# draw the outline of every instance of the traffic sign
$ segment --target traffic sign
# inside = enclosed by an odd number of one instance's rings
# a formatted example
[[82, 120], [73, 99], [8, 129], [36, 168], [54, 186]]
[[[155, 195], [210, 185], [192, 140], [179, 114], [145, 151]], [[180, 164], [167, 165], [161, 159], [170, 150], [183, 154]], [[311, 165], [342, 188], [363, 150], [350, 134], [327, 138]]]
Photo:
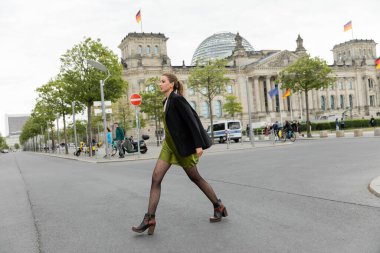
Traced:
[[131, 95], [130, 98], [131, 104], [137, 106], [141, 104], [141, 99], [142, 101], [141, 95], [140, 95], [136, 93], [135, 93]]
[[[101, 101], [94, 101], [93, 104], [94, 107], [101, 107]], [[111, 106], [111, 101], [104, 101], [105, 106]]]

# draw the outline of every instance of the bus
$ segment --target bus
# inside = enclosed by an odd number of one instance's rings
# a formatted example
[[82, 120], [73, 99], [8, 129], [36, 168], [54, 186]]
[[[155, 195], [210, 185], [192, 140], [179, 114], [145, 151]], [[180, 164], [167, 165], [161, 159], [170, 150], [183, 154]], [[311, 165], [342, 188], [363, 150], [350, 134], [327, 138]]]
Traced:
[[[218, 140], [220, 144], [221, 143], [224, 143], [227, 139], [227, 133], [228, 133], [230, 140], [235, 140], [233, 141], [238, 142], [241, 140], [242, 136], [242, 129], [241, 122], [238, 120], [224, 120], [222, 121], [218, 121], [214, 123], [213, 124], [214, 140]], [[210, 125], [207, 129], [208, 134], [211, 138], [211, 127]]]

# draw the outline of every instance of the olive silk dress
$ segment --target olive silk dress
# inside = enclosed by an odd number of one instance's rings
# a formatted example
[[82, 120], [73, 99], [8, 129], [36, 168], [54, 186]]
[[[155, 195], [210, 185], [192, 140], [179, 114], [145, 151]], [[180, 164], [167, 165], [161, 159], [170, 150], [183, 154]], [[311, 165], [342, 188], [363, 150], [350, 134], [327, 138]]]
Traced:
[[175, 144], [171, 136], [167, 126], [166, 123], [165, 116], [165, 112], [164, 114], [164, 119], [163, 121], [165, 134], [165, 138], [163, 143], [161, 152], [159, 156], [159, 159], [168, 162], [166, 163], [178, 165], [186, 169], [188, 168], [192, 168], [193, 167], [198, 163], [199, 159], [194, 149], [194, 154], [184, 157], [180, 155], [176, 149]]

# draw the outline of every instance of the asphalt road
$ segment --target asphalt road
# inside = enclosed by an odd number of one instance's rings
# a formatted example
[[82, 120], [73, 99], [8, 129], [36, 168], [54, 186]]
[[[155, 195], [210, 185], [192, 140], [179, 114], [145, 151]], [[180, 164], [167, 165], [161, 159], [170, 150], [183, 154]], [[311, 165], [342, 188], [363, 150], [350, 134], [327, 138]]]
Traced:
[[213, 187], [228, 209], [229, 217], [213, 225], [207, 220], [212, 213], [212, 206], [200, 190], [190, 182], [181, 168], [174, 166], [170, 169], [163, 182], [161, 199], [157, 212], [157, 227], [153, 236], [136, 234], [131, 231], [131, 226], [139, 224], [146, 210], [154, 160], [120, 162], [105, 164], [93, 164], [27, 153], [0, 154], [0, 253], [70, 252], [249, 252], [380, 252], [380, 200], [366, 189], [370, 180], [380, 175], [380, 138], [367, 138], [333, 139], [298, 141], [291, 145], [204, 154], [198, 169]]

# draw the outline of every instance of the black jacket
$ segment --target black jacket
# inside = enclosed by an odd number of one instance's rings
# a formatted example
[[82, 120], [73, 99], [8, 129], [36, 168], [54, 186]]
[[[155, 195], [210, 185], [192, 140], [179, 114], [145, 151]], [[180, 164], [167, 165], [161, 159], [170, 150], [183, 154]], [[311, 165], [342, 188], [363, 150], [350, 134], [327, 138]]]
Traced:
[[206, 149], [211, 146], [211, 140], [202, 125], [197, 114], [184, 97], [172, 92], [167, 99], [165, 114], [166, 124], [178, 152], [182, 156], [186, 156], [196, 153], [195, 149], [199, 147]]

